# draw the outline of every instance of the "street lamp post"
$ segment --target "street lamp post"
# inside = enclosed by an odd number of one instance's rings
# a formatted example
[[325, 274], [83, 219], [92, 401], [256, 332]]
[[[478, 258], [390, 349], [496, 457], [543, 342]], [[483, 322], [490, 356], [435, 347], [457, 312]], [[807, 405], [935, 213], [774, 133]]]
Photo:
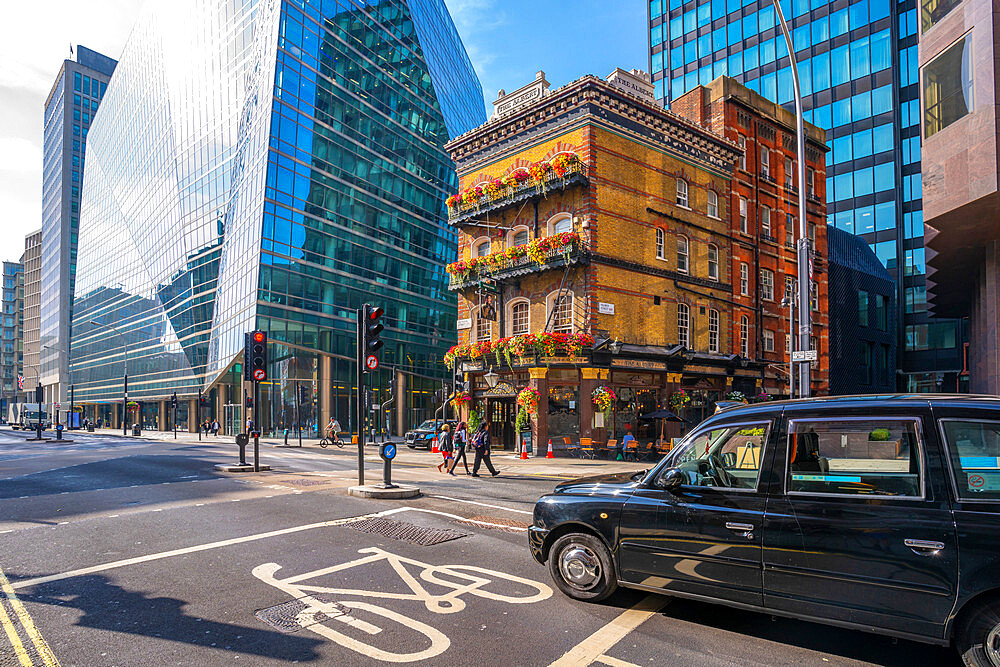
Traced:
[[[74, 392], [74, 387], [71, 363], [69, 350], [70, 348], [64, 349], [60, 347], [48, 345], [43, 345], [42, 348], [56, 351], [65, 354], [67, 359], [67, 365], [70, 388], [70, 400], [68, 412], [68, 421], [67, 428], [72, 431], [73, 425]], [[59, 424], [59, 412], [57, 409], [56, 414], [56, 423]]]
[[127, 421], [128, 387], [127, 360], [128, 347], [127, 344], [127, 339], [121, 331], [112, 325], [103, 324], [90, 319], [90, 324], [101, 327], [113, 330], [118, 335], [122, 338], [124, 353], [123, 384], [123, 411], [122, 415], [123, 429], [123, 435], [128, 436]]
[[[810, 307], [811, 279], [809, 271], [809, 250], [808, 225], [806, 209], [806, 166], [804, 114], [799, 77], [792, 37], [787, 25], [779, 0], [772, 0], [788, 50], [792, 77], [796, 115], [798, 166], [799, 237], [797, 243], [797, 263], [799, 303], [798, 350], [810, 350], [811, 316]], [[809, 397], [811, 393], [811, 368], [809, 362], [799, 362], [798, 384], [800, 397]]]

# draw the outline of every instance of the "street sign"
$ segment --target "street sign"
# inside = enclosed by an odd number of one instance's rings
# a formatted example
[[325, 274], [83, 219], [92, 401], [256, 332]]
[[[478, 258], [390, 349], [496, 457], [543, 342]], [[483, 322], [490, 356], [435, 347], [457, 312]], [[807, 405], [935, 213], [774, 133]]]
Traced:
[[24, 377], [22, 374], [18, 374], [17, 379], [18, 386], [18, 390], [23, 390], [24, 388]]
[[382, 445], [380, 449], [380, 456], [386, 461], [392, 460], [395, 456], [397, 451], [396, 449], [396, 445], [392, 443], [387, 443]]
[[262, 381], [266, 379], [266, 373], [264, 369], [257, 368], [259, 369], [254, 369], [253, 374], [253, 379], [257, 381]]
[[801, 350], [801, 351], [792, 351], [792, 361], [796, 362], [818, 361], [818, 355], [816, 350]]
[[373, 371], [377, 369], [379, 363], [378, 358], [374, 355], [368, 355], [366, 358], [366, 366], [369, 370]]

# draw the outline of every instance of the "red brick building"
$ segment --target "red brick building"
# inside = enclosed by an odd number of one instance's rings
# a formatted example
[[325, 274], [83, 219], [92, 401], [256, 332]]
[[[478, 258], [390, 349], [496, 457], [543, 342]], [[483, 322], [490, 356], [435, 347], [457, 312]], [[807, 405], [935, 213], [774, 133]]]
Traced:
[[[789, 310], [782, 298], [797, 295], [797, 262], [794, 242], [798, 235], [798, 203], [795, 120], [794, 114], [758, 95], [729, 77], [719, 77], [706, 86], [695, 88], [671, 103], [671, 110], [745, 147], [745, 155], [734, 171], [731, 186], [731, 279], [734, 320], [732, 348], [743, 356], [768, 362], [763, 386], [771, 395], [787, 395], [790, 345]], [[806, 197], [809, 233], [812, 245], [813, 296], [812, 300], [813, 348], [818, 350], [819, 360], [813, 364], [812, 394], [828, 393], [829, 323], [827, 307], [825, 153], [827, 149], [825, 131], [807, 123], [806, 163], [807, 171]]]

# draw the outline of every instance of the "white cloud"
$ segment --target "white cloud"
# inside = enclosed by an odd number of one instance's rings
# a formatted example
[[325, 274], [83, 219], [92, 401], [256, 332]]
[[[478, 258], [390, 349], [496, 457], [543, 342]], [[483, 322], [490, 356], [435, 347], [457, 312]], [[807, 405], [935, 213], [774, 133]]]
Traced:
[[0, 172], [36, 172], [41, 162], [42, 154], [40, 148], [36, 143], [21, 137], [0, 137]]

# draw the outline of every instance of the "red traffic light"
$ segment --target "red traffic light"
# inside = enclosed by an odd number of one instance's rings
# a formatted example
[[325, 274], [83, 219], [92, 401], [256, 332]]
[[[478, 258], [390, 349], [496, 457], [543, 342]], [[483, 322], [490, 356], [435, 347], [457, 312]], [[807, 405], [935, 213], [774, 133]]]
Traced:
[[369, 312], [369, 319], [376, 320], [382, 316], [385, 310], [381, 307], [373, 307]]
[[262, 331], [258, 331], [253, 333], [253, 340], [258, 343], [266, 341], [265, 340], [265, 335]]

